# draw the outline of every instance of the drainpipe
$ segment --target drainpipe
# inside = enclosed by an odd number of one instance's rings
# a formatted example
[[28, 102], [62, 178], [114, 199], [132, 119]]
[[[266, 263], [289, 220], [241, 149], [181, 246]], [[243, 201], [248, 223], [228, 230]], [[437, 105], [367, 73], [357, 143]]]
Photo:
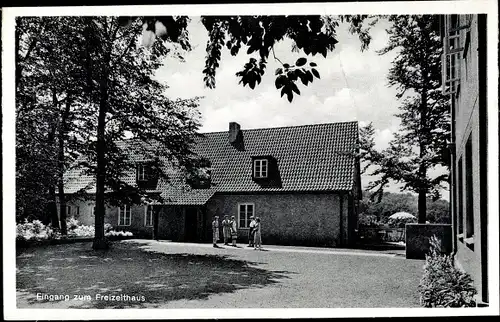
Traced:
[[339, 204], [340, 216], [339, 214], [340, 222], [340, 241], [339, 246], [343, 246], [344, 244], [344, 228], [343, 207], [343, 198], [344, 196], [341, 192], [339, 195]]
[[456, 153], [455, 130], [456, 132], [455, 119], [456, 118], [455, 111], [456, 107], [454, 95], [451, 95], [451, 141], [449, 145], [450, 153], [450, 160], [451, 164], [450, 175], [449, 182], [450, 180], [450, 204], [449, 202], [450, 209], [449, 209], [451, 216], [450, 216], [452, 227], [452, 252], [451, 256], [454, 262], [457, 251], [457, 200], [456, 195], [457, 189], [456, 184]]

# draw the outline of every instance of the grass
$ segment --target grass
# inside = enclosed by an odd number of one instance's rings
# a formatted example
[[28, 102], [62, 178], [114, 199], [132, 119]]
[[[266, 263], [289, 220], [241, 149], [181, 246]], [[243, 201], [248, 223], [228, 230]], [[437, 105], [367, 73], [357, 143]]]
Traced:
[[[147, 251], [141, 248], [140, 244], [115, 242], [110, 250], [96, 252], [91, 249], [91, 243], [84, 243], [61, 245], [47, 245], [25, 249], [18, 254], [16, 262], [17, 272], [16, 286], [18, 291], [30, 294], [27, 300], [29, 304], [46, 302], [65, 301], [64, 297], [52, 300], [37, 298], [37, 294], [56, 295], [68, 295], [72, 308], [142, 308], [148, 303], [148, 307], [179, 299], [203, 299], [212, 294], [223, 293], [230, 293], [243, 288], [261, 287], [279, 282], [278, 280], [286, 277], [286, 271], [271, 271], [252, 266], [257, 263], [233, 259], [226, 256], [205, 254], [166, 254]], [[121, 300], [97, 298], [98, 293], [102, 296], [115, 296]], [[78, 301], [73, 297], [78, 295]]]

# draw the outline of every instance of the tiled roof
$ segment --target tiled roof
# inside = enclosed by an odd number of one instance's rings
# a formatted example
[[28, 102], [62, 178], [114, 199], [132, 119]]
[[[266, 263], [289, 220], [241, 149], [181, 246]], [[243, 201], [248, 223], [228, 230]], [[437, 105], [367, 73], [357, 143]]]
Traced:
[[[358, 127], [357, 122], [345, 122], [289, 127], [242, 130], [243, 138], [243, 148], [239, 150], [233, 147], [228, 140], [228, 132], [205, 133], [204, 138], [198, 139], [194, 151], [212, 161], [212, 181], [218, 192], [291, 191], [331, 191], [352, 190], [354, 180], [355, 159], [348, 152], [354, 152], [358, 137]], [[256, 182], [252, 180], [252, 156], [261, 156], [270, 155], [276, 159], [281, 179], [281, 187], [262, 187]]]
[[[212, 187], [208, 189], [186, 189], [181, 183], [180, 177], [172, 171], [170, 184], [160, 180], [156, 189], [169, 204], [188, 205], [205, 204], [215, 193], [260, 192], [335, 191], [348, 191], [353, 189], [356, 159], [350, 154], [355, 151], [358, 135], [358, 122], [343, 122], [300, 126], [241, 130], [243, 144], [238, 148], [230, 144], [227, 131], [206, 133], [195, 141], [194, 152], [211, 160], [211, 173]], [[280, 185], [262, 185], [252, 180], [252, 156], [270, 155], [276, 160], [280, 179]], [[65, 189], [67, 193], [73, 193], [87, 185], [93, 187], [89, 192], [95, 191], [92, 178], [77, 173], [78, 170], [72, 170], [65, 175], [68, 180]], [[132, 184], [135, 180], [135, 173], [125, 180]]]

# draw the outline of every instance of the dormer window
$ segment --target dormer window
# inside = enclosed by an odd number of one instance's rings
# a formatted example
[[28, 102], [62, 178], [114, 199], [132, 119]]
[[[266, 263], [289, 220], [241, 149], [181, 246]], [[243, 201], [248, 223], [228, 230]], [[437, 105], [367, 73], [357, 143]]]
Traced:
[[137, 166], [137, 181], [146, 181], [148, 180], [149, 166], [145, 164], [141, 163], [140, 162]]
[[267, 178], [268, 176], [269, 168], [269, 164], [268, 159], [255, 159], [254, 162], [253, 168], [253, 172], [254, 178]]

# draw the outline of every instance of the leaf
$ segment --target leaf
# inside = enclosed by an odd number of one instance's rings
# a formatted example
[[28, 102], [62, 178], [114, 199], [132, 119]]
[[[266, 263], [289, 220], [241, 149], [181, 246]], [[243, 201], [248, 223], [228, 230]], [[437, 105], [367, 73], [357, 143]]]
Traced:
[[291, 83], [291, 88], [296, 94], [300, 95], [300, 91], [296, 85], [295, 83]]
[[275, 81], [275, 85], [277, 89], [278, 89], [284, 86], [286, 77], [282, 75], [281, 75], [277, 77]]
[[284, 66], [283, 67], [286, 69], [290, 68], [290, 65], [286, 63], [282, 65]]
[[306, 73], [308, 81], [311, 82], [313, 82], [313, 75], [309, 69]]
[[283, 95], [284, 95], [286, 91], [286, 87], [283, 87], [281, 91], [281, 97], [283, 97]]
[[299, 58], [296, 62], [295, 65], [299, 67], [305, 65], [307, 61], [307, 59], [303, 57]]
[[293, 94], [291, 88], [290, 90], [290, 86], [287, 91], [287, 98], [289, 102], [292, 102], [293, 98]]
[[309, 65], [312, 67], [316, 67], [318, 65], [316, 63], [312, 62], [311, 61]]
[[281, 75], [283, 73], [283, 69], [281, 68], [277, 68], [275, 72], [275, 75]]
[[313, 68], [312, 70], [311, 68], [312, 73], [316, 78], [320, 79], [320, 75], [318, 71], [317, 70]]

